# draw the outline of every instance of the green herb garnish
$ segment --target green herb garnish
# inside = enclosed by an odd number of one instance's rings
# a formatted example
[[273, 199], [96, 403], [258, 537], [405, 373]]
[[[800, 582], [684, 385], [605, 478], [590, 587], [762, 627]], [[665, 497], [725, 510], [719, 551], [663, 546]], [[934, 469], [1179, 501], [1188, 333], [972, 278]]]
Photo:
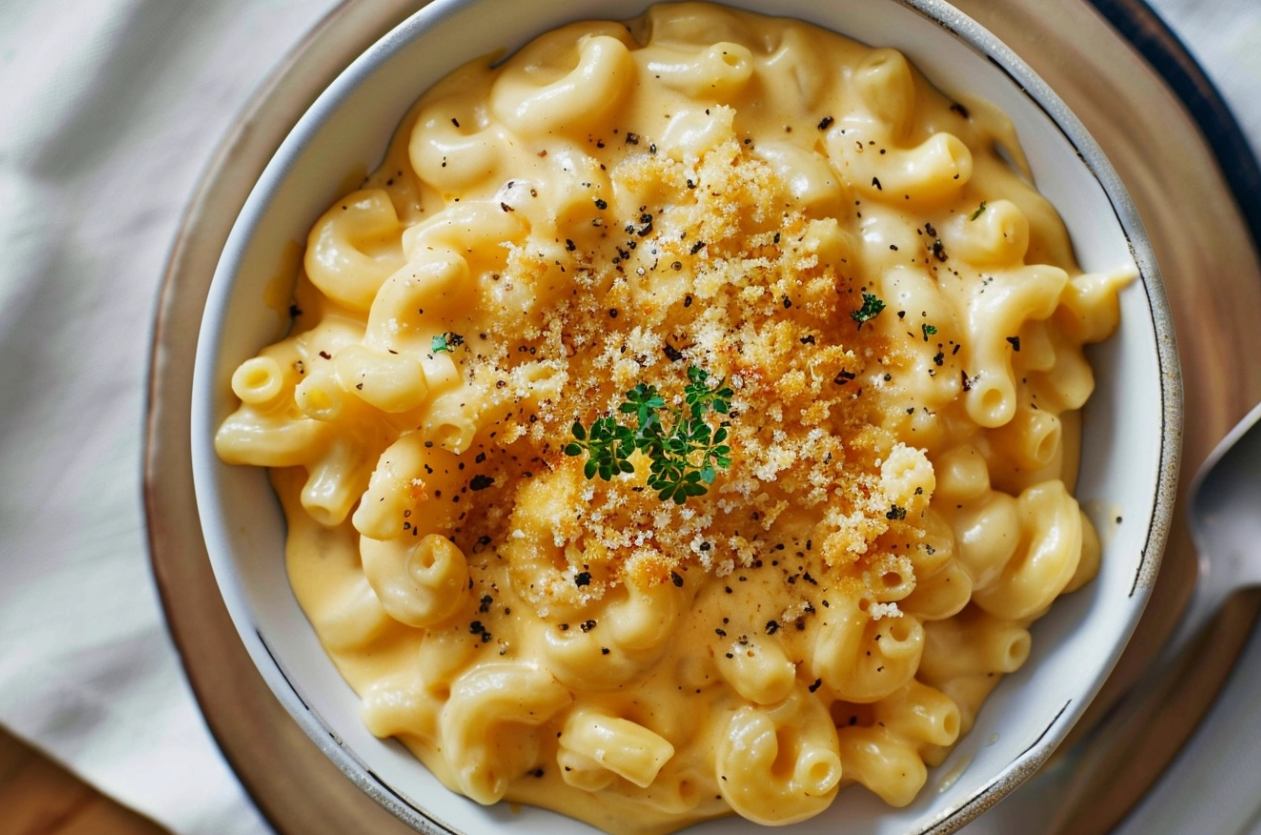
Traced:
[[851, 317], [858, 325], [860, 329], [862, 324], [875, 318], [885, 308], [885, 303], [874, 294], [862, 293], [863, 302], [862, 307], [857, 310], [851, 312]]
[[463, 344], [464, 340], [461, 334], [450, 332], [446, 332], [432, 337], [431, 342], [431, 351], [435, 354], [445, 352], [453, 352], [456, 347]]
[[660, 500], [683, 504], [689, 497], [704, 495], [717, 476], [717, 471], [730, 466], [731, 449], [727, 443], [729, 422], [723, 419], [715, 429], [704, 419], [707, 411], [719, 415], [728, 415], [733, 391], [721, 384], [711, 388], [708, 372], [692, 365], [687, 371], [689, 382], [684, 389], [684, 406], [666, 410], [666, 402], [655, 386], [640, 383], [625, 393], [625, 401], [618, 406], [619, 415], [634, 416], [635, 428], [623, 425], [613, 416], [598, 417], [587, 430], [579, 421], [574, 423], [571, 430], [574, 439], [562, 450], [569, 456], [589, 455], [583, 470], [585, 477], [611, 480], [615, 475], [634, 473], [634, 466], [629, 459], [638, 450], [651, 461], [647, 484], [656, 491]]
[[975, 221], [980, 215], [986, 211], [987, 205], [985, 201], [982, 201], [979, 206], [970, 217], [970, 221]]
[[935, 325], [929, 324], [922, 324], [922, 332], [924, 337], [924, 341], [927, 342], [930, 336], [936, 335], [938, 331]]

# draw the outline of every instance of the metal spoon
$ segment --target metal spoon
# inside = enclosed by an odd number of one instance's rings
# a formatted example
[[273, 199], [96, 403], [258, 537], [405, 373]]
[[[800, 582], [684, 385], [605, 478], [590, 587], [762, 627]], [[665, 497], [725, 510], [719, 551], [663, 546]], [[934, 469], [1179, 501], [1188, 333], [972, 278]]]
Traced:
[[1199, 577], [1194, 596], [1168, 648], [1179, 653], [1207, 624], [1229, 596], [1238, 591], [1261, 583], [1261, 560], [1256, 553], [1261, 542], [1261, 405], [1258, 405], [1220, 442], [1197, 474], [1191, 485], [1188, 514], [1199, 562]]
[[1257, 406], [1227, 434], [1205, 461], [1190, 485], [1188, 508], [1191, 535], [1197, 551], [1198, 577], [1193, 595], [1168, 642], [1125, 695], [1098, 722], [1025, 785], [983, 818], [986, 830], [993, 824], [996, 832], [1017, 831], [1055, 835], [1070, 832], [1082, 811], [1104, 792], [1123, 768], [1136, 740], [1150, 729], [1150, 720], [1166, 700], [1221, 607], [1231, 595], [1261, 583], [1261, 555], [1256, 554], [1261, 538], [1261, 405]]

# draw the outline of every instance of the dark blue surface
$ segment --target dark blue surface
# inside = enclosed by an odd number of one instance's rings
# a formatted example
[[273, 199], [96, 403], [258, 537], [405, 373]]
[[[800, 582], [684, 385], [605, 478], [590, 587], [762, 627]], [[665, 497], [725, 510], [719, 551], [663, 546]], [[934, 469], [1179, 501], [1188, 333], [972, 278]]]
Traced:
[[[1203, 133], [1214, 153], [1252, 234], [1254, 245], [1261, 248], [1261, 167], [1236, 119], [1215, 86], [1181, 41], [1144, 0], [1090, 0], [1115, 29], [1138, 50], [1183, 102]], [[1146, 130], [1157, 125], [1134, 126], [1136, 130]]]

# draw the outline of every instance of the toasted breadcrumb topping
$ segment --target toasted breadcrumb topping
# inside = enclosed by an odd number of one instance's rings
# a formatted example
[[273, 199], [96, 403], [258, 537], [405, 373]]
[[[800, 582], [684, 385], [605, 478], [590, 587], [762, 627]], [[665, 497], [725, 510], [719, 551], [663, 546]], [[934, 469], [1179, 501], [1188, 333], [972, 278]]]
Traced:
[[[908, 553], [925, 537], [921, 515], [935, 483], [925, 454], [904, 444], [880, 425], [898, 391], [889, 373], [913, 361], [874, 328], [861, 328], [851, 315], [864, 291], [847, 269], [854, 244], [834, 218], [815, 218], [792, 197], [789, 185], [745, 146], [731, 140], [694, 161], [678, 161], [666, 155], [634, 152], [610, 170], [611, 193], [593, 201], [583, 237], [563, 240], [560, 250], [508, 244], [498, 332], [479, 335], [471, 352], [455, 353], [471, 386], [484, 389], [490, 402], [512, 406], [472, 452], [486, 459], [476, 470], [494, 477], [494, 488], [473, 495], [452, 536], [460, 544], [488, 541], [519, 570], [539, 609], [581, 607], [622, 583], [646, 588], [700, 571], [720, 577], [759, 565], [779, 551], [815, 553], [832, 587], [860, 597], [893, 574], [912, 577]], [[572, 425], [615, 413], [626, 392], [641, 382], [656, 386], [672, 407], [680, 404], [689, 366], [699, 367], [732, 389], [729, 441], [732, 461], [707, 494], [679, 506], [661, 501], [645, 484], [647, 461], [637, 460], [636, 472], [605, 481], [583, 478], [583, 460], [562, 455]], [[519, 285], [552, 286], [569, 285], [538, 317], [513, 312]], [[626, 199], [648, 193], [658, 196], [652, 205], [630, 205]]]

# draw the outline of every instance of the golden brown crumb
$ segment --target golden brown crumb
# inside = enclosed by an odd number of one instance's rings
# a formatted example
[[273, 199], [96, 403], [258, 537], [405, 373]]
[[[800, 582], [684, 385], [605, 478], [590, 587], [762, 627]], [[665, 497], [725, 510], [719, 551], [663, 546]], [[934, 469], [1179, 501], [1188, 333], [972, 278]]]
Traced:
[[[791, 199], [787, 185], [763, 162], [732, 140], [689, 166], [662, 155], [634, 154], [610, 171], [615, 193], [660, 193], [661, 206], [606, 205], [598, 232], [556, 256], [512, 246], [504, 280], [546, 287], [562, 269], [571, 291], [561, 294], [541, 321], [505, 312], [484, 356], [494, 372], [470, 371], [471, 376], [497, 380], [499, 401], [513, 403], [482, 454], [496, 487], [470, 495], [455, 539], [465, 547], [479, 539], [500, 544], [501, 556], [517, 564], [555, 569], [532, 579], [537, 603], [579, 604], [625, 581], [644, 588], [699, 570], [721, 575], [752, 565], [776, 548], [818, 548], [825, 564], [852, 577], [831, 582], [855, 589], [904, 565], [888, 549], [922, 537], [918, 513], [928, 501], [914, 453], [895, 474], [881, 474], [884, 461], [903, 448], [881, 425], [881, 411], [896, 389], [885, 381], [886, 370], [906, 361], [869, 327], [861, 328], [850, 316], [859, 295], [845, 269], [850, 244], [834, 219], [813, 219]], [[679, 506], [661, 501], [645, 483], [648, 462], [639, 460], [636, 473], [607, 482], [582, 478], [583, 459], [561, 453], [575, 421], [588, 427], [600, 415], [615, 414], [625, 392], [641, 382], [657, 386], [670, 405], [680, 403], [689, 365], [699, 367], [733, 389], [730, 435], [732, 461], [707, 494]], [[527, 491], [544, 490], [569, 516], [538, 520], [521, 519]], [[561, 384], [557, 397], [540, 399], [529, 387], [539, 367], [549, 363]], [[900, 514], [917, 486], [923, 498], [910, 514]], [[511, 514], [487, 512], [491, 505], [518, 508]]]

